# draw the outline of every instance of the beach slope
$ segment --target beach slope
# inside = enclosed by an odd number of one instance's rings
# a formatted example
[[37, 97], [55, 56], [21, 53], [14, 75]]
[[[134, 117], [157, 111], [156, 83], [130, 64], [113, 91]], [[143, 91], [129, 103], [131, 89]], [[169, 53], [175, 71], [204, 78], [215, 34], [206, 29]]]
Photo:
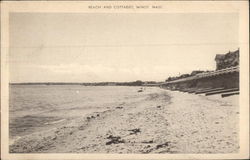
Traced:
[[114, 97], [105, 111], [95, 112], [75, 119], [52, 129], [24, 136], [14, 142], [10, 147], [10, 153], [149, 153], [211, 153], [236, 153], [239, 148], [238, 142], [239, 122], [239, 115], [238, 96], [223, 98], [216, 96], [207, 97], [202, 95], [197, 95], [171, 91], [152, 87], [147, 87], [138, 92], [138, 89], [130, 89], [134, 96], [122, 97]]

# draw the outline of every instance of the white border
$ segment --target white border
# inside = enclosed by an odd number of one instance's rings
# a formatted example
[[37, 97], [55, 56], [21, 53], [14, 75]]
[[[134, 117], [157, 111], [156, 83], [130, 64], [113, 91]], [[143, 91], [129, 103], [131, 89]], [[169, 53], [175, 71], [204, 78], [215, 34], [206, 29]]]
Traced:
[[[146, 1], [142, 2], [136, 1], [102, 1], [104, 2], [97, 1], [65, 2], [67, 1], [59, 2], [45, 2], [47, 1], [30, 2], [26, 1], [22, 2], [14, 1], [15, 2], [8, 1], [10, 2], [1, 2], [1, 155], [1, 159], [21, 159], [25, 160], [32, 159], [105, 159], [244, 159], [249, 158], [249, 53], [249, 40], [248, 36], [249, 32], [248, 2], [246, 1], [179, 1], [181, 2], [175, 1], [172, 2], [168, 1]], [[9, 137], [8, 132], [8, 86], [9, 78], [8, 64], [9, 28], [8, 16], [10, 12], [38, 12], [45, 13], [43, 12], [80, 13], [146, 13], [166, 13], [177, 12], [182, 13], [199, 12], [238, 12], [240, 16], [239, 20], [240, 58], [240, 152], [237, 154], [9, 154], [8, 151], [9, 146], [8, 141]], [[139, 4], [150, 5], [154, 4], [163, 6], [163, 8], [158, 10], [149, 9], [145, 10], [125, 9], [114, 10], [114, 9], [109, 10], [103, 9], [94, 10], [88, 9], [87, 5], [107, 5], [110, 4], [124, 5], [128, 4], [133, 5]]]

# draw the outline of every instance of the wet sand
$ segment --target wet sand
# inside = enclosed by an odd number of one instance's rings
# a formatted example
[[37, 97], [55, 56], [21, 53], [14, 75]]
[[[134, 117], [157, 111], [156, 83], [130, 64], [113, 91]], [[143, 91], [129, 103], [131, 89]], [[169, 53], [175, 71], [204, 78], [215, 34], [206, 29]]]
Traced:
[[236, 153], [239, 149], [238, 142], [238, 134], [239, 130], [238, 126], [239, 118], [238, 96], [233, 96], [225, 98], [221, 98], [218, 96], [207, 96], [170, 91], [154, 87], [146, 88], [141, 92], [137, 92], [137, 89], [131, 89], [131, 95], [122, 97], [112, 97], [108, 107], [103, 111], [96, 112], [65, 122], [59, 126], [45, 131], [33, 133], [22, 137], [16, 140], [10, 147], [10, 152], [15, 153], [149, 153], [211, 153]]

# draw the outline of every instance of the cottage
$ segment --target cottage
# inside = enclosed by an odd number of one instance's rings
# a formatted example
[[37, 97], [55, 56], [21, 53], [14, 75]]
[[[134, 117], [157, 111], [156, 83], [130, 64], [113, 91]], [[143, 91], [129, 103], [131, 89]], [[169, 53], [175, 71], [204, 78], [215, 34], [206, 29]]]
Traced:
[[226, 54], [217, 54], [215, 58], [216, 64], [216, 70], [224, 69], [227, 68], [235, 66], [238, 66], [239, 64], [239, 49], [233, 52], [230, 51]]

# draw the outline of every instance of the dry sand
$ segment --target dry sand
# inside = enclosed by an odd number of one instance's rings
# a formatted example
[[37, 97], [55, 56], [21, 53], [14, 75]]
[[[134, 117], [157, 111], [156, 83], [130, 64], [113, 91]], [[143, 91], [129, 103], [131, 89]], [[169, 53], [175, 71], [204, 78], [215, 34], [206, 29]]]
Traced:
[[239, 149], [238, 141], [239, 123], [239, 115], [238, 96], [233, 96], [225, 98], [221, 98], [218, 96], [205, 97], [207, 96], [184, 93], [176, 91], [169, 91], [158, 88], [144, 88], [143, 92], [137, 92], [137, 90], [131, 90], [134, 95], [128, 99], [125, 98], [113, 97], [113, 102], [105, 111], [92, 113], [65, 123], [58, 127], [45, 131], [31, 134], [20, 138], [13, 143], [10, 147], [10, 152], [15, 153], [111, 153], [236, 153]]

